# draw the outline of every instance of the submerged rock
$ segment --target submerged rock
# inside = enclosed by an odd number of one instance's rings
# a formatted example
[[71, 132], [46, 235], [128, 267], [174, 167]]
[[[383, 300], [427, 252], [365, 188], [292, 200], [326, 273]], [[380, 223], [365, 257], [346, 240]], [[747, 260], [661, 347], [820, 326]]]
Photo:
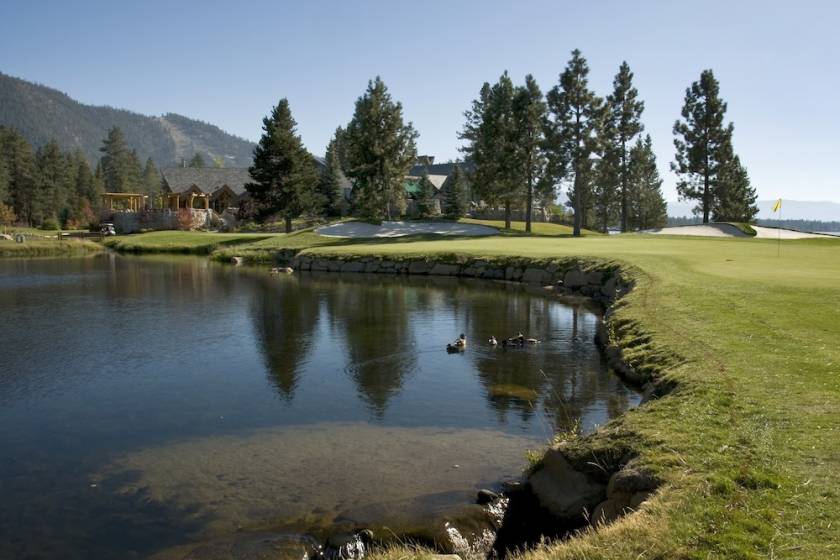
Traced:
[[486, 489], [482, 489], [477, 492], [476, 502], [481, 505], [485, 505], [495, 501], [499, 498], [498, 494], [490, 490]]

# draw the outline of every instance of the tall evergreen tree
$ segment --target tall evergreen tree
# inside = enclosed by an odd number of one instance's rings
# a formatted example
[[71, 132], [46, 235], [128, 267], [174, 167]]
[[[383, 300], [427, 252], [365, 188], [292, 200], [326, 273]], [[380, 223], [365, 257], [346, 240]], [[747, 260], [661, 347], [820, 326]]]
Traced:
[[391, 218], [391, 206], [403, 203], [405, 197], [404, 178], [416, 158], [416, 140], [418, 135], [411, 123], [404, 123], [401, 103], [393, 101], [383, 81], [378, 76], [369, 83], [366, 92], [357, 100], [353, 117], [342, 137], [347, 160], [346, 174], [354, 183], [354, 201], [362, 215], [371, 218]]
[[534, 204], [535, 190], [538, 184], [544, 182], [544, 174], [546, 170], [545, 141], [544, 133], [547, 122], [547, 108], [541, 90], [531, 74], [526, 76], [524, 86], [518, 87], [513, 100], [513, 113], [516, 129], [516, 138], [515, 142], [519, 149], [518, 157], [522, 172], [522, 180], [526, 189], [525, 212], [525, 232], [532, 232], [532, 213]]
[[263, 119], [263, 133], [258, 145], [254, 148], [254, 161], [249, 171], [254, 182], [245, 185], [255, 202], [258, 214], [262, 217], [279, 213], [284, 218], [286, 233], [291, 232], [293, 219], [303, 214], [316, 212], [322, 204], [317, 191], [318, 175], [313, 158], [306, 150], [296, 130], [297, 123], [292, 116], [287, 99], [282, 98], [271, 114]]
[[607, 149], [602, 156], [593, 166], [593, 173], [591, 193], [593, 218], [595, 223], [600, 231], [607, 233], [609, 226], [614, 223], [615, 219], [621, 215], [621, 199], [617, 195], [619, 191], [621, 163], [618, 151]]
[[700, 79], [686, 89], [684, 104], [681, 113], [683, 120], [677, 120], [673, 126], [674, 143], [676, 150], [675, 160], [671, 165], [672, 169], [678, 176], [677, 191], [681, 199], [698, 200], [698, 210], [702, 213], [704, 223], [708, 223], [715, 199], [715, 190], [718, 184], [723, 166], [731, 156], [731, 140], [733, 129], [732, 122], [725, 126], [724, 121], [727, 104], [719, 97], [719, 85], [711, 69], [702, 71]]
[[741, 163], [740, 158], [736, 155], [726, 161], [721, 167], [715, 199], [713, 206], [714, 221], [743, 222], [751, 222], [759, 211], [756, 205], [757, 193], [751, 185], [747, 170]]
[[319, 182], [319, 191], [323, 198], [324, 202], [324, 213], [330, 216], [340, 216], [344, 195], [343, 189], [345, 181], [345, 177], [341, 167], [339, 155], [339, 149], [337, 136], [332, 138], [327, 147], [325, 157], [325, 168], [321, 175]]
[[101, 160], [104, 185], [107, 192], [119, 192], [136, 193], [141, 189], [141, 171], [138, 159], [135, 152], [130, 151], [127, 146], [122, 131], [117, 127], [112, 127], [100, 150], [103, 154]]
[[427, 173], [424, 173], [419, 182], [419, 191], [415, 201], [416, 209], [418, 217], [423, 218], [432, 217], [435, 213], [436, 206], [434, 198], [436, 190], [433, 184], [430, 180]]
[[662, 227], [667, 224], [667, 205], [661, 190], [662, 180], [658, 171], [651, 138], [649, 134], [644, 139], [638, 138], [629, 155], [629, 206], [628, 227], [641, 230]]
[[508, 73], [504, 72], [497, 83], [492, 86], [488, 83], [483, 84], [478, 98], [472, 102], [471, 109], [465, 112], [466, 122], [459, 137], [469, 142], [461, 149], [473, 163], [474, 171], [471, 180], [477, 194], [494, 207], [501, 203], [504, 207], [505, 219], [505, 227], [509, 229], [511, 225], [511, 213], [513, 206], [521, 202], [524, 185], [522, 179], [525, 167], [521, 162], [522, 152], [517, 144], [518, 130], [513, 108], [515, 89]]
[[620, 231], [627, 231], [630, 212], [630, 196], [629, 153], [635, 137], [642, 132], [644, 128], [640, 120], [644, 107], [644, 102], [638, 99], [638, 91], [633, 85], [633, 75], [626, 61], [621, 64], [613, 82], [613, 91], [606, 99], [607, 112], [604, 130], [604, 152], [614, 152], [616, 157], [608, 157], [607, 161], [618, 168], [613, 172], [617, 179], [618, 194], [620, 199]]
[[159, 171], [156, 167], [151, 157], [146, 160], [143, 172], [143, 192], [149, 195], [157, 195], [161, 190], [161, 176]]
[[2, 136], [3, 131], [0, 129], [0, 204], [9, 203], [10, 201], [10, 183], [11, 181], [9, 167], [4, 148], [4, 140]]
[[445, 201], [444, 202], [444, 213], [448, 216], [456, 219], [465, 216], [469, 208], [469, 197], [467, 179], [460, 166], [456, 164], [451, 175], [444, 186]]
[[591, 156], [597, 152], [599, 146], [598, 135], [603, 117], [603, 101], [588, 88], [588, 64], [579, 50], [575, 49], [556, 86], [547, 95], [548, 106], [551, 116], [546, 132], [546, 142], [552, 174], [556, 181], [571, 180], [572, 184], [569, 195], [574, 210], [573, 235], [580, 236], [590, 196], [591, 186], [588, 179], [592, 174]]
[[4, 139], [4, 149], [9, 177], [9, 198], [12, 208], [18, 219], [25, 221], [29, 226], [33, 225], [38, 204], [37, 197], [37, 173], [34, 153], [31, 146], [22, 135], [15, 130], [7, 129]]
[[205, 168], [205, 161], [203, 157], [199, 152], [195, 152], [193, 156], [189, 161], [188, 166], [194, 168]]
[[37, 189], [34, 200], [33, 217], [38, 222], [48, 218], [52, 218], [62, 221], [61, 226], [65, 227], [69, 212], [68, 200], [71, 193], [72, 184], [68, 182], [69, 168], [67, 160], [55, 141], [50, 141], [36, 151], [37, 183]]

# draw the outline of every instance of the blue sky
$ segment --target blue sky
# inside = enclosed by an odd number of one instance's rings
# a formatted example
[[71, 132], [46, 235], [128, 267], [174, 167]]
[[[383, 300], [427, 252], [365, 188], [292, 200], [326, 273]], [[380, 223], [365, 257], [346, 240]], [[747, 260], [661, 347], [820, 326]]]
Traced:
[[669, 201], [677, 198], [668, 164], [673, 159], [672, 124], [679, 115], [685, 89], [706, 67], [714, 70], [735, 125], [734, 143], [761, 197], [840, 201], [840, 112], [840, 41], [837, 37], [840, 3], [827, 1], [577, 2], [358, 1], [354, 2], [170, 2], [46, 2], [35, 0], [4, 0], [0, 6], [0, 71], [54, 87], [87, 104], [106, 104], [148, 114], [175, 112], [208, 121], [242, 137], [258, 139], [262, 118], [281, 97], [288, 97], [305, 144], [315, 153], [322, 153], [334, 128], [350, 120], [354, 102], [371, 78], [380, 74], [420, 133], [419, 151], [445, 159], [457, 157], [462, 116], [484, 81], [493, 81], [506, 69], [518, 82], [532, 72], [545, 92], [554, 85], [573, 48], [580, 48], [590, 63], [591, 86], [605, 96], [621, 61], [626, 59], [636, 75], [636, 84], [647, 106], [643, 119], [654, 142]]

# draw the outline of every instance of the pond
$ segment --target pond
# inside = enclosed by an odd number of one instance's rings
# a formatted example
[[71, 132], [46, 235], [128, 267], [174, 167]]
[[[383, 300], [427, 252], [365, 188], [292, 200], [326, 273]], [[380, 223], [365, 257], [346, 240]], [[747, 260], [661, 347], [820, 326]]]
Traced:
[[[515, 285], [466, 280], [352, 275], [271, 275], [264, 271], [219, 265], [200, 258], [123, 257], [106, 253], [89, 259], [0, 260], [0, 310], [3, 318], [0, 375], [0, 558], [70, 558], [185, 557], [186, 545], [249, 531], [285, 531], [319, 537], [335, 527], [375, 527], [406, 534], [474, 501], [476, 490], [518, 478], [527, 466], [527, 451], [539, 449], [557, 432], [578, 424], [588, 431], [637, 404], [640, 396], [609, 373], [593, 341], [599, 317], [587, 307], [563, 304]], [[520, 331], [543, 342], [512, 350], [487, 344], [488, 336], [513, 336]], [[464, 352], [446, 353], [445, 346], [463, 332], [469, 342]]]

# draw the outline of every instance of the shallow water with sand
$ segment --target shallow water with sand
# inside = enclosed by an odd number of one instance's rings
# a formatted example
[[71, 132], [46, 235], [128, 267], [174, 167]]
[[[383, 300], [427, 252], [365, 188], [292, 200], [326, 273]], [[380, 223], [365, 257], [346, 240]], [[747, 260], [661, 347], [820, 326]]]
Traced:
[[[80, 259], [0, 261], [0, 307], [5, 321], [0, 382], [0, 557], [70, 558], [185, 557], [193, 544], [240, 534], [291, 534], [316, 539], [338, 527], [414, 532], [474, 503], [475, 490], [517, 478], [527, 465], [526, 451], [541, 447], [556, 432], [578, 423], [587, 431], [637, 404], [640, 397], [608, 372], [592, 340], [599, 318], [590, 308], [562, 304], [514, 285], [465, 280], [354, 275], [272, 275], [260, 270], [222, 266], [203, 259], [102, 256]], [[520, 331], [543, 341], [539, 345], [508, 350], [486, 344], [488, 336], [512, 336]], [[463, 331], [469, 342], [465, 352], [448, 354], [444, 347]]]

